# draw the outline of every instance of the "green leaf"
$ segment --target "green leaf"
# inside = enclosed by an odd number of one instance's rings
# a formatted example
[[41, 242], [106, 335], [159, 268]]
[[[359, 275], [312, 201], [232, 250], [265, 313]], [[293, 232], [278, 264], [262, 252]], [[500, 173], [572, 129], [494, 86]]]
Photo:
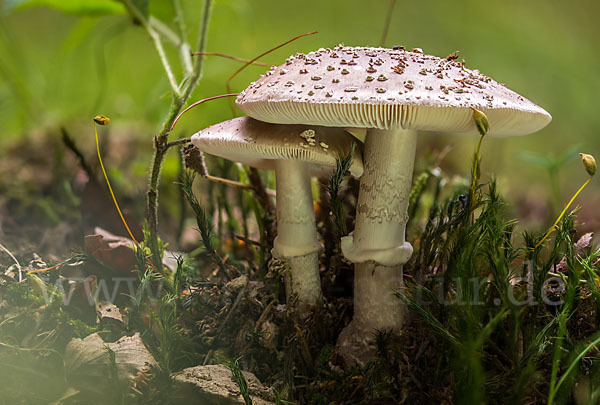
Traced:
[[527, 151], [523, 151], [518, 153], [517, 157], [522, 161], [531, 165], [534, 166], [547, 169], [553, 167], [554, 163], [552, 159], [544, 155], [535, 152]]
[[571, 145], [570, 147], [565, 150], [556, 158], [555, 163], [557, 167], [561, 167], [578, 156], [578, 152], [579, 152], [582, 146], [579, 142], [578, 144]]
[[49, 7], [66, 13], [83, 16], [93, 16], [111, 14], [123, 14], [126, 10], [118, 1], [110, 0], [6, 0], [4, 8], [7, 10], [19, 10], [37, 7]]

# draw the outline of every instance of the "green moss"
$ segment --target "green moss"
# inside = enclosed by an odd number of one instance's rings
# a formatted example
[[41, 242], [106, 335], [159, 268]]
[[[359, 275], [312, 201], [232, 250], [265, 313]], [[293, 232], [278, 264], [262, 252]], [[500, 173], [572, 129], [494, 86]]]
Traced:
[[2, 298], [8, 305], [20, 307], [39, 306], [44, 304], [44, 299], [36, 294], [27, 283], [23, 283], [11, 282], [13, 283], [8, 283], [0, 289], [0, 293]]

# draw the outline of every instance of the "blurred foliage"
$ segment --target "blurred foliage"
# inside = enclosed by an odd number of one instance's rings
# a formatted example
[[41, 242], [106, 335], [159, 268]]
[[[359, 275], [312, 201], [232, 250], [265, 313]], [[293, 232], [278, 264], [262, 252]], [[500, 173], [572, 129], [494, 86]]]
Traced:
[[[595, 71], [600, 58], [595, 49], [600, 30], [594, 19], [600, 6], [591, 0], [568, 2], [557, 0], [457, 1], [426, 0], [417, 2], [397, 2], [385, 46], [400, 45], [423, 48], [428, 53], [443, 56], [459, 49], [469, 68], [477, 68], [547, 109], [555, 118], [547, 128], [530, 137], [490, 140], [488, 147], [495, 152], [481, 174], [493, 172], [500, 175], [499, 188], [504, 191], [509, 188], [502, 180], [503, 176], [510, 179], [510, 189], [550, 196], [545, 176], [540, 176], [539, 170], [516, 158], [518, 151], [533, 151], [544, 154], [568, 148], [573, 143], [581, 143], [581, 151], [592, 153], [600, 148], [600, 140], [594, 135], [600, 123], [595, 100], [600, 89], [600, 78]], [[148, 138], [156, 132], [168, 109], [168, 85], [152, 45], [141, 28], [124, 15], [91, 16], [88, 12], [95, 6], [106, 11], [121, 8], [117, 0], [80, 1], [26, 0], [6, 0], [0, 16], [0, 128], [3, 143], [26, 134], [37, 134], [64, 125], [89, 140], [88, 119], [100, 112], [112, 117], [117, 131]], [[319, 34], [301, 39], [263, 58], [266, 63], [279, 64], [290, 54], [331, 46], [341, 42], [350, 45], [379, 45], [389, 3], [383, 0], [368, 2], [350, 0], [343, 3], [306, 0], [301, 6], [264, 0], [217, 0], [214, 7], [207, 50], [251, 58], [272, 47], [301, 33], [318, 30]], [[212, 56], [207, 58], [204, 77], [193, 97], [197, 99], [224, 93], [226, 78], [241, 65], [237, 62]], [[231, 118], [226, 100], [207, 104], [185, 117], [178, 127], [178, 134], [189, 134], [212, 123]], [[474, 138], [424, 135], [420, 142], [419, 153], [424, 156], [450, 142], [456, 145], [446, 162], [452, 170], [466, 170], [452, 166], [473, 149]], [[196, 38], [195, 28], [202, 10], [194, 0], [181, 0], [190, 39]], [[563, 198], [573, 190], [583, 175], [573, 165], [566, 168], [560, 187]], [[149, 4], [151, 14], [167, 22], [173, 21], [172, 2], [154, 1]], [[234, 92], [243, 89], [263, 71], [263, 67], [249, 67], [232, 82]], [[31, 8], [31, 4], [60, 4], [61, 9], [87, 15], [81, 17], [62, 13], [46, 7]], [[174, 60], [178, 57], [176, 48], [167, 43], [167, 55]]]
[[[400, 45], [423, 48], [428, 53], [443, 56], [459, 49], [469, 68], [477, 68], [543, 107], [553, 115], [553, 122], [539, 133], [526, 137], [488, 140], [482, 151], [493, 150], [482, 170], [483, 177], [494, 172], [499, 178], [498, 188], [503, 192], [512, 190], [509, 199], [551, 197], [556, 208], [556, 201], [570, 195], [585, 176], [576, 165], [565, 165], [559, 183], [560, 197], [538, 168], [517, 158], [519, 152], [530, 151], [543, 155], [556, 155], [573, 144], [581, 145], [580, 152], [594, 153], [600, 146], [600, 140], [593, 136], [600, 120], [594, 100], [600, 89], [600, 79], [595, 71], [600, 56], [594, 49], [600, 30], [593, 17], [600, 7], [596, 1], [582, 0], [567, 3], [559, 0], [458, 1], [426, 0], [417, 2], [397, 1], [385, 46]], [[0, 94], [0, 142], [9, 142], [26, 134], [41, 134], [63, 125], [87, 141], [89, 118], [100, 112], [113, 118], [115, 131], [149, 139], [158, 129], [168, 110], [169, 87], [151, 42], [140, 27], [123, 14], [92, 16], [85, 12], [96, 5], [121, 8], [117, 0], [69, 1], [37, 0], [6, 0], [0, 12]], [[290, 54], [331, 46], [341, 42], [350, 45], [379, 45], [389, 1], [364, 2], [356, 0], [341, 2], [304, 1], [301, 7], [289, 3], [260, 0], [217, 0], [214, 7], [207, 50], [251, 58], [272, 47], [301, 33], [318, 30], [319, 34], [303, 38], [264, 57], [262, 62], [279, 64]], [[461, 158], [470, 155], [475, 138], [423, 134], [419, 143], [419, 156], [425, 156], [451, 143], [455, 146], [445, 162], [446, 168], [466, 174]], [[226, 78], [240, 66], [238, 62], [211, 56], [207, 58], [203, 79], [192, 98], [197, 99], [224, 93]], [[192, 133], [213, 123], [231, 118], [227, 101], [213, 101], [187, 115], [180, 123], [176, 136]], [[193, 43], [202, 8], [194, 0], [182, 0], [188, 36]], [[154, 1], [149, 4], [151, 14], [174, 26], [172, 3], [167, 1]], [[232, 81], [233, 91], [239, 91], [264, 71], [264, 67], [249, 67]], [[62, 13], [47, 7], [31, 7], [27, 5], [59, 3], [62, 9], [82, 7], [83, 17]], [[178, 57], [176, 48], [165, 40], [168, 55], [173, 61]]]
[[44, 6], [53, 8], [58, 10], [76, 15], [89, 15], [114, 14], [124, 13], [124, 7], [117, 2], [110, 0], [10, 0], [6, 2], [5, 10], [18, 10], [27, 8]]

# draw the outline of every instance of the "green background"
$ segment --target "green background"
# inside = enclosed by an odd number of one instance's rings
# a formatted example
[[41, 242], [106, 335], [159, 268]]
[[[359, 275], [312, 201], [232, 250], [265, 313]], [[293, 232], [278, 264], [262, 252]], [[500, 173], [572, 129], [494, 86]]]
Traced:
[[[394, 8], [386, 46], [420, 47], [427, 53], [444, 56], [459, 49], [469, 68], [479, 70], [540, 105], [552, 114], [553, 122], [537, 134], [517, 138], [486, 139], [482, 150], [484, 175], [494, 174], [499, 180], [500, 189], [515, 206], [515, 215], [527, 222], [540, 225], [549, 221], [551, 190], [548, 173], [520, 155], [524, 150], [555, 157], [578, 143], [578, 151], [599, 155], [600, 138], [596, 136], [600, 117], [597, 98], [600, 92], [600, 55], [597, 51], [600, 28], [596, 17], [600, 6], [593, 0], [479, 0], [433, 0], [407, 1], [398, 0]], [[144, 30], [123, 14], [80, 17], [44, 7], [11, 9], [5, 0], [0, 19], [0, 146], [19, 139], [50, 134], [61, 126], [67, 127], [85, 148], [93, 148], [91, 117], [99, 113], [109, 116], [113, 133], [147, 139], [148, 151], [137, 171], [142, 172], [150, 165], [151, 136], [157, 132], [170, 102], [168, 84], [154, 49]], [[289, 54], [342, 44], [379, 46], [389, 4], [387, 0], [358, 1], [216, 0], [213, 9], [207, 51], [227, 53], [244, 58], [251, 58], [301, 33], [317, 30], [318, 34], [300, 39], [266, 56], [262, 61], [272, 64], [281, 64]], [[443, 166], [448, 172], [467, 176], [476, 141], [474, 137], [423, 134], [419, 141], [417, 171], [422, 169], [425, 161], [448, 144], [454, 145]], [[241, 64], [226, 59], [207, 57], [203, 78], [193, 96], [194, 100], [225, 93], [225, 81]], [[187, 135], [213, 123], [231, 118], [227, 100], [220, 100], [203, 105], [185, 116], [178, 127], [176, 136]], [[588, 177], [574, 155], [560, 171], [560, 194], [563, 203]], [[582, 208], [580, 219], [592, 230], [600, 222], [596, 207], [600, 201], [596, 179], [578, 201]], [[201, 17], [202, 1], [183, 1], [190, 42], [195, 43], [197, 24]], [[266, 68], [250, 67], [232, 81], [233, 91], [241, 91]], [[172, 11], [168, 0], [153, 0], [150, 6], [153, 13], [171, 24]], [[171, 60], [177, 65], [177, 50], [166, 44]]]

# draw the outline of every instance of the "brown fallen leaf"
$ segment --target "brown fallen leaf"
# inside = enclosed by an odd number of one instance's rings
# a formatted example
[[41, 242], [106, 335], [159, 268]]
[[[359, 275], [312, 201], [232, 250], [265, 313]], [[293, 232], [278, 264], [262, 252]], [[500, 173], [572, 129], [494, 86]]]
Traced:
[[[133, 277], [136, 277], [137, 260], [136, 255], [130, 244], [122, 240], [113, 241], [105, 240], [103, 235], [89, 235], [84, 238], [84, 244], [86, 252], [98, 260], [118, 273]], [[92, 269], [97, 271], [100, 269]]]

